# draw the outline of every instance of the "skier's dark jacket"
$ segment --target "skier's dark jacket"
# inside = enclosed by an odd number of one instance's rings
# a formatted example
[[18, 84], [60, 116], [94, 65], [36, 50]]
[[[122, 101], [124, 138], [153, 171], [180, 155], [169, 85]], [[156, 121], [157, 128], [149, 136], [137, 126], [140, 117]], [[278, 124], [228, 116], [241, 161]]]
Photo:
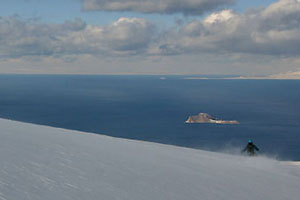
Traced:
[[251, 156], [255, 155], [255, 151], [259, 151], [259, 148], [251, 142], [250, 141], [247, 145], [242, 151], [243, 152], [247, 151], [247, 153]]

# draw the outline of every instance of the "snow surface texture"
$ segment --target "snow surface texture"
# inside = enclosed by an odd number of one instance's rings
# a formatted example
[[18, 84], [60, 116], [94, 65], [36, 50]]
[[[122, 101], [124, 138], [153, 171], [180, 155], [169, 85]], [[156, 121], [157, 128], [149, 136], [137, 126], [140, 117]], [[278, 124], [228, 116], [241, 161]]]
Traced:
[[204, 151], [140, 141], [121, 139], [105, 136], [42, 126], [0, 119], [0, 199], [18, 200], [23, 199], [34, 200], [73, 199], [133, 200], [217, 200], [221, 199], [228, 200], [245, 200], [250, 199], [267, 200], [300, 199], [300, 166], [287, 162], [283, 162], [261, 157], [252, 158]]

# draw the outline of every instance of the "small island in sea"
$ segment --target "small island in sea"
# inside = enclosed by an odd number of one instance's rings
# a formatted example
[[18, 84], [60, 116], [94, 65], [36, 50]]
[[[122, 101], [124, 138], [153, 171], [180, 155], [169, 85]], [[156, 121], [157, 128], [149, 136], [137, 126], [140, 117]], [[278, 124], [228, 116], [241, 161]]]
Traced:
[[187, 123], [207, 123], [224, 124], [239, 124], [239, 122], [235, 120], [225, 120], [217, 119], [206, 113], [200, 113], [197, 115], [187, 117], [189, 118], [184, 122]]

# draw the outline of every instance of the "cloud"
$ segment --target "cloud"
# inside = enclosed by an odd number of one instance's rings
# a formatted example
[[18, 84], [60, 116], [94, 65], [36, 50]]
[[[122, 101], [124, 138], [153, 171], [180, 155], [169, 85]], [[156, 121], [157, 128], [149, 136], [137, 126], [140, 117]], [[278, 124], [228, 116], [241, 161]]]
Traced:
[[150, 42], [152, 37], [156, 32], [155, 26], [143, 19], [133, 18], [121, 18], [110, 26], [106, 27], [103, 31], [103, 38], [108, 47], [116, 51], [129, 51], [139, 53], [141, 53], [137, 51], [145, 50]]
[[165, 14], [182, 13], [186, 15], [198, 15], [221, 6], [231, 4], [236, 0], [83, 0], [83, 8], [87, 11], [91, 10], [108, 11], [129, 11], [145, 13], [156, 13]]
[[287, 56], [299, 56], [300, 52], [300, 1], [296, 0], [281, 0], [265, 8], [246, 12], [242, 14], [238, 14], [231, 10], [224, 10], [219, 12], [213, 13], [202, 20], [195, 20], [179, 28], [167, 33], [168, 37], [164, 37], [159, 46], [153, 52], [164, 54], [204, 53], [221, 54], [241, 53], [250, 54], [278, 55]]
[[135, 18], [121, 18], [112, 24], [105, 26], [88, 25], [79, 19], [72, 21], [67, 21], [62, 24], [45, 24], [29, 20], [23, 20], [15, 16], [13, 17], [0, 17], [0, 58], [16, 58], [26, 56], [58, 56], [84, 54], [97, 55], [127, 55], [141, 53], [145, 50], [152, 41], [153, 33], [155, 33], [155, 26], [143, 19]]
[[63, 57], [81, 55], [90, 55], [106, 57], [140, 55], [144, 57], [176, 55], [198, 55], [202, 54], [217, 55], [225, 55], [234, 56], [238, 54], [253, 55], [264, 55], [290, 57], [299, 57], [300, 53], [300, 2], [297, 0], [281, 0], [265, 8], [250, 11], [240, 14], [230, 10], [224, 10], [210, 14], [203, 19], [196, 19], [188, 23], [184, 23], [176, 24], [176, 26], [159, 32], [155, 25], [144, 19], [140, 18], [121, 18], [107, 26], [91, 25], [87, 24], [79, 19], [71, 21], [67, 21], [61, 24], [49, 24], [31, 20], [23, 20], [17, 16], [9, 17], [0, 17], [0, 58], [17, 58], [27, 56], [42, 56]]

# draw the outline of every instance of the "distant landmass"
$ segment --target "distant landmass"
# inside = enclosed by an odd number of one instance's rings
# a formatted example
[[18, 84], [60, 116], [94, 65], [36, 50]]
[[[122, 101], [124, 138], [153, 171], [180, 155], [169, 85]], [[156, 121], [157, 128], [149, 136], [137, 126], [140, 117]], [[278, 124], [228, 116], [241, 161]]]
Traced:
[[217, 119], [206, 113], [200, 113], [197, 115], [187, 117], [189, 118], [184, 122], [187, 123], [207, 123], [224, 124], [239, 124], [239, 122], [235, 120], [225, 120]]
[[273, 80], [271, 79], [277, 80], [275, 79], [284, 80], [299, 80], [300, 78], [300, 71], [291, 71], [283, 73], [269, 75], [263, 76], [238, 76], [234, 75], [230, 76], [195, 76], [183, 78], [187, 80], [199, 79], [201, 80], [202, 79], [269, 79]]

